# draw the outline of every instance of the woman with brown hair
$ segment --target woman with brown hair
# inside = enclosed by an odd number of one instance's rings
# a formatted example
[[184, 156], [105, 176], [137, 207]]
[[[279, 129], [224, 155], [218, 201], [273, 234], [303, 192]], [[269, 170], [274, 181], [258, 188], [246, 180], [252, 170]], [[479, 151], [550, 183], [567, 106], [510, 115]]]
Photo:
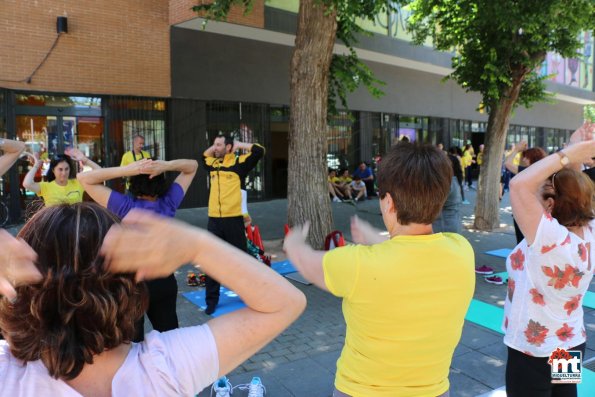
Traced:
[[[557, 349], [585, 351], [586, 335], [583, 319], [582, 300], [593, 276], [593, 266], [590, 253], [591, 247], [595, 244], [593, 203], [594, 185], [586, 175], [569, 167], [573, 165], [579, 165], [595, 156], [595, 140], [586, 140], [574, 144], [563, 150], [547, 157], [521, 172], [510, 182], [512, 211], [525, 238], [507, 258], [507, 268], [509, 276], [503, 327], [505, 333], [504, 342], [508, 347], [508, 358], [506, 372], [507, 395], [511, 397], [520, 396], [576, 396], [576, 384], [552, 384], [551, 369], [548, 360]], [[573, 134], [573, 138], [590, 135], [595, 125], [584, 126]]]
[[[36, 214], [19, 233], [20, 241], [5, 235], [0, 235], [1, 252], [5, 255], [0, 264], [0, 327], [7, 341], [0, 343], [0, 373], [3, 379], [0, 394], [13, 397], [46, 395], [59, 396], [193, 396], [220, 376], [232, 370], [270, 341], [296, 319], [305, 307], [304, 295], [275, 272], [205, 231], [140, 210], [132, 210], [119, 227], [117, 217], [93, 202], [46, 207]], [[138, 280], [155, 278], [170, 274], [180, 265], [188, 262], [200, 264], [202, 269], [235, 290], [247, 305], [244, 309], [213, 319], [204, 325], [148, 334], [143, 343], [131, 343], [134, 332], [134, 322], [143, 314], [146, 303], [146, 292]]]

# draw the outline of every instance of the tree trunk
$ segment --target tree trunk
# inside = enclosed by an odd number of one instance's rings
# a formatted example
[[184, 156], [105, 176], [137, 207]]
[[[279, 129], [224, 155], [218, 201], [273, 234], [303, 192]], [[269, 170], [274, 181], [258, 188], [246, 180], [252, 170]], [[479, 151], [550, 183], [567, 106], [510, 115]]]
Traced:
[[323, 2], [315, 0], [301, 0], [298, 15], [298, 24], [295, 45], [291, 61], [290, 79], [291, 101], [289, 129], [288, 192], [288, 221], [290, 226], [311, 222], [311, 226], [308, 241], [315, 249], [321, 249], [324, 244], [324, 239], [331, 230], [333, 222], [327, 183], [327, 167], [326, 163], [327, 145], [327, 103], [329, 70], [337, 31], [336, 11], [325, 8]]
[[484, 161], [480, 169], [474, 226], [477, 230], [489, 231], [499, 227], [499, 211], [500, 205], [499, 194], [501, 171], [507, 133], [511, 115], [520, 92], [523, 76], [514, 80], [513, 84], [501, 98], [490, 110], [486, 135]]

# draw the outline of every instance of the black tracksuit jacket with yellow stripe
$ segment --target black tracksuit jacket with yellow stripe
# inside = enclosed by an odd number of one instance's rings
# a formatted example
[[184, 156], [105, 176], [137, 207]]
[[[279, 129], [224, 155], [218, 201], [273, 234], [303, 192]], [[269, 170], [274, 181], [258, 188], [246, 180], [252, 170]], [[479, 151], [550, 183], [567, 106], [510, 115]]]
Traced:
[[209, 173], [210, 181], [210, 192], [208, 210], [208, 216], [218, 218], [241, 216], [241, 189], [244, 184], [244, 180], [247, 175], [256, 165], [259, 160], [263, 157], [265, 150], [263, 146], [254, 143], [249, 153], [237, 156], [233, 153], [227, 154], [222, 158], [218, 158], [207, 156], [204, 152], [202, 164]]

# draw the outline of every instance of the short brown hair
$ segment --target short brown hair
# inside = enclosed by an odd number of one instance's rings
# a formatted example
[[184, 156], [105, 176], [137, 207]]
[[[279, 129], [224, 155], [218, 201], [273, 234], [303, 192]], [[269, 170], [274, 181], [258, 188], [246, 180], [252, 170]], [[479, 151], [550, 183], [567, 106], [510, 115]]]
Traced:
[[535, 147], [524, 150], [521, 155], [521, 158], [525, 157], [529, 161], [529, 165], [531, 165], [544, 158], [548, 155], [546, 153], [542, 148], [538, 147]]
[[144, 313], [147, 303], [146, 291], [143, 284], [136, 284], [132, 274], [111, 274], [104, 269], [102, 258], [97, 255], [107, 231], [118, 219], [105, 209], [93, 203], [80, 203], [72, 205], [60, 205], [46, 208], [35, 214], [18, 234], [38, 253], [37, 267], [44, 279], [37, 284], [17, 287], [17, 300], [11, 303], [6, 299], [0, 299], [0, 329], [9, 342], [12, 356], [26, 362], [40, 359], [47, 368], [51, 377], [69, 380], [79, 375], [84, 365], [92, 363], [95, 355], [131, 341], [134, 335], [134, 324]]
[[378, 175], [378, 185], [382, 199], [386, 193], [390, 194], [397, 211], [397, 221], [404, 226], [411, 223], [430, 224], [437, 218], [449, 194], [453, 175], [451, 163], [443, 152], [434, 146], [415, 143], [399, 143], [391, 148], [380, 164]]
[[567, 227], [572, 226], [585, 226], [594, 218], [593, 207], [594, 184], [588, 176], [581, 172], [565, 168], [553, 175], [551, 178], [554, 191], [554, 203], [551, 215], [562, 225]]

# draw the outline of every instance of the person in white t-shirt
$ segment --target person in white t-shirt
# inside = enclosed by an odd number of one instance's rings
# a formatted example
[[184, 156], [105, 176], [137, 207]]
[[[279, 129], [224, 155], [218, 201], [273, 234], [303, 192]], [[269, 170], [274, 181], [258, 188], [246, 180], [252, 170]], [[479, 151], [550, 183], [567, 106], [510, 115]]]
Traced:
[[525, 237], [506, 259], [509, 277], [503, 324], [504, 342], [508, 347], [508, 357], [506, 371], [506, 389], [508, 397], [525, 396], [576, 396], [576, 384], [552, 384], [552, 370], [548, 361], [557, 349], [585, 351], [586, 335], [583, 317], [582, 301], [592, 279], [594, 270], [591, 255], [591, 247], [595, 246], [593, 201], [594, 185], [587, 176], [573, 168], [595, 156], [595, 141], [587, 140], [595, 129], [595, 124], [585, 124], [572, 135], [572, 145], [537, 162], [517, 175], [510, 182], [510, 196], [514, 217]]
[[363, 200], [365, 199], [367, 195], [366, 190], [366, 186], [362, 179], [358, 176], [356, 175], [349, 185], [355, 200], [356, 201]]
[[[79, 203], [71, 205], [59, 205], [42, 209], [20, 231], [18, 240], [4, 232], [0, 232], [0, 318], [0, 329], [7, 341], [0, 341], [0, 396], [20, 397], [47, 396], [194, 396], [219, 377], [231, 371], [269, 342], [298, 317], [305, 307], [305, 296], [275, 272], [206, 231], [141, 210], [132, 210], [119, 226], [117, 217], [95, 203]], [[248, 307], [211, 320], [203, 325], [147, 334], [143, 343], [131, 343], [135, 321], [144, 313], [147, 302], [146, 290], [138, 280], [159, 278], [173, 273], [181, 264], [200, 263], [202, 269], [237, 293]]]

